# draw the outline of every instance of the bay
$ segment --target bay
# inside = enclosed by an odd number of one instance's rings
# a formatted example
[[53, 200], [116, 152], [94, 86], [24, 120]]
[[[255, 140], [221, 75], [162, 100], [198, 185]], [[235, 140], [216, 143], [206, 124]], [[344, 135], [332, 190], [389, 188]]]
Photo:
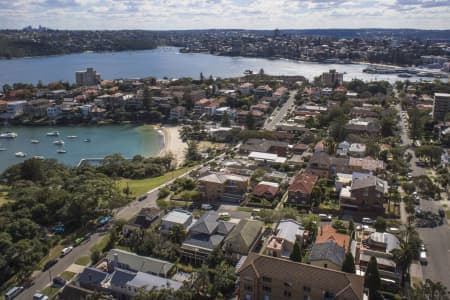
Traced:
[[[82, 158], [101, 158], [114, 153], [120, 153], [125, 157], [130, 158], [138, 154], [145, 156], [154, 156], [158, 155], [163, 144], [163, 137], [151, 126], [117, 125], [106, 125], [102, 126], [39, 127], [32, 127], [14, 126], [0, 127], [0, 132], [12, 131], [19, 135], [14, 139], [0, 139], [0, 147], [7, 149], [0, 152], [0, 173], [10, 166], [33, 156], [42, 156], [46, 158], [55, 158], [65, 164], [73, 166], [77, 165]], [[46, 134], [53, 131], [60, 131], [60, 137], [47, 136]], [[64, 146], [53, 145], [53, 141], [60, 139], [64, 141]], [[24, 158], [15, 157], [15, 152], [23, 152], [28, 155]], [[58, 149], [63, 149], [68, 152], [60, 154], [55, 151]], [[38, 145], [30, 142], [35, 139], [39, 140]], [[77, 136], [77, 138], [70, 139], [68, 136]], [[90, 142], [84, 142], [85, 139], [90, 139]]]
[[[403, 79], [395, 75], [369, 74], [362, 72], [368, 64], [327, 64], [308, 62], [300, 62], [292, 60], [218, 56], [198, 53], [179, 53], [179, 49], [174, 47], [161, 47], [153, 50], [72, 54], [66, 55], [0, 60], [0, 85], [20, 82], [37, 84], [40, 79], [44, 84], [60, 80], [71, 82], [75, 82], [75, 72], [90, 67], [95, 68], [101, 75], [103, 79], [130, 78], [138, 78], [152, 76], [159, 78], [167, 77], [172, 78], [188, 77], [199, 78], [201, 71], [206, 77], [211, 75], [215, 77], [231, 77], [242, 76], [245, 70], [251, 70], [257, 72], [263, 68], [266, 74], [277, 75], [302, 75], [311, 80], [315, 77], [330, 69], [335, 69], [340, 72], [345, 73], [344, 80], [350, 80], [356, 78], [367, 81], [374, 80], [385, 80], [392, 82]], [[407, 80], [414, 81], [420, 80], [419, 77], [412, 77]]]

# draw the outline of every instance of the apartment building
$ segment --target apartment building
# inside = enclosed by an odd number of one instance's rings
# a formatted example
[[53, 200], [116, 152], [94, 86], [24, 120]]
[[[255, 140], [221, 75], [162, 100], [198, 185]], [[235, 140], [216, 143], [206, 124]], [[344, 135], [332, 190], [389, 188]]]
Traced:
[[229, 202], [240, 203], [247, 191], [249, 183], [250, 178], [246, 176], [238, 175], [234, 174], [218, 173], [212, 173], [198, 179], [198, 189], [202, 194], [204, 199], [210, 202], [220, 201]]
[[450, 94], [448, 93], [434, 93], [434, 98], [432, 112], [433, 119], [437, 121], [445, 121], [446, 114], [447, 115], [450, 111]]

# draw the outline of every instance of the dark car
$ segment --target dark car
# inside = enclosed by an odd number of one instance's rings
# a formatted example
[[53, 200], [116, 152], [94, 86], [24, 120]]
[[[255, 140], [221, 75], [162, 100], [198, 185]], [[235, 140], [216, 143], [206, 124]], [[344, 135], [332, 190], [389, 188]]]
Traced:
[[55, 277], [54, 279], [53, 277], [53, 282], [55, 285], [64, 286], [67, 282], [68, 281], [63, 278], [59, 277]]
[[138, 201], [142, 201], [146, 199], [147, 197], [147, 195], [145, 194], [143, 195], [141, 195], [138, 199]]
[[53, 260], [49, 260], [44, 266], [43, 271], [47, 271], [49, 269], [58, 262], [58, 259], [51, 259]]

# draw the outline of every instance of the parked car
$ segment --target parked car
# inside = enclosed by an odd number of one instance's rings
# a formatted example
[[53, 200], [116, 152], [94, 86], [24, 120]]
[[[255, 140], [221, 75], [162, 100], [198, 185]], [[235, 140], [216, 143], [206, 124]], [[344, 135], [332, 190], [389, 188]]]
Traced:
[[64, 286], [67, 282], [68, 281], [63, 278], [59, 277], [55, 277], [54, 279], [53, 277], [53, 282], [55, 285]]
[[8, 290], [5, 294], [5, 300], [9, 300], [13, 299], [24, 290], [24, 287], [20, 286], [16, 286]]
[[48, 261], [44, 266], [43, 271], [47, 271], [49, 269], [58, 262], [58, 259], [52, 259]]
[[376, 221], [372, 219], [367, 217], [363, 217], [365, 218], [362, 218], [362, 223], [365, 224], [374, 224], [375, 222]]
[[209, 210], [213, 209], [212, 205], [208, 204], [202, 204], [201, 207], [201, 209], [205, 210]]
[[138, 197], [138, 201], [142, 201], [146, 199], [147, 198], [147, 194], [143, 194], [145, 195], [142, 195]]
[[35, 293], [33, 296], [33, 300], [47, 300], [49, 299], [48, 296], [45, 295], [40, 293]]
[[421, 251], [419, 256], [419, 260], [422, 265], [426, 265], [428, 263], [427, 259], [427, 255], [425, 251]]
[[332, 220], [332, 216], [331, 215], [323, 214], [319, 214], [319, 216], [320, 220], [325, 221], [330, 221]]
[[62, 249], [61, 253], [61, 257], [64, 257], [65, 256], [73, 250], [73, 246], [68, 246], [70, 247], [67, 247], [63, 249]]

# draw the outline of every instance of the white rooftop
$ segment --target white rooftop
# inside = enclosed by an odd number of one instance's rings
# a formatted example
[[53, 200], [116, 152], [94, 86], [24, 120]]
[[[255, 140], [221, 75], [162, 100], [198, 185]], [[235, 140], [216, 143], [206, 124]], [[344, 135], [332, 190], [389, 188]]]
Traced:
[[184, 210], [178, 209], [176, 209], [171, 211], [162, 218], [163, 221], [172, 222], [170, 223], [184, 224], [188, 219], [192, 217], [192, 214], [189, 212]]
[[249, 159], [260, 160], [267, 161], [271, 162], [282, 163], [286, 162], [287, 159], [284, 157], [280, 157], [276, 154], [260, 152], [251, 152], [248, 156]]

